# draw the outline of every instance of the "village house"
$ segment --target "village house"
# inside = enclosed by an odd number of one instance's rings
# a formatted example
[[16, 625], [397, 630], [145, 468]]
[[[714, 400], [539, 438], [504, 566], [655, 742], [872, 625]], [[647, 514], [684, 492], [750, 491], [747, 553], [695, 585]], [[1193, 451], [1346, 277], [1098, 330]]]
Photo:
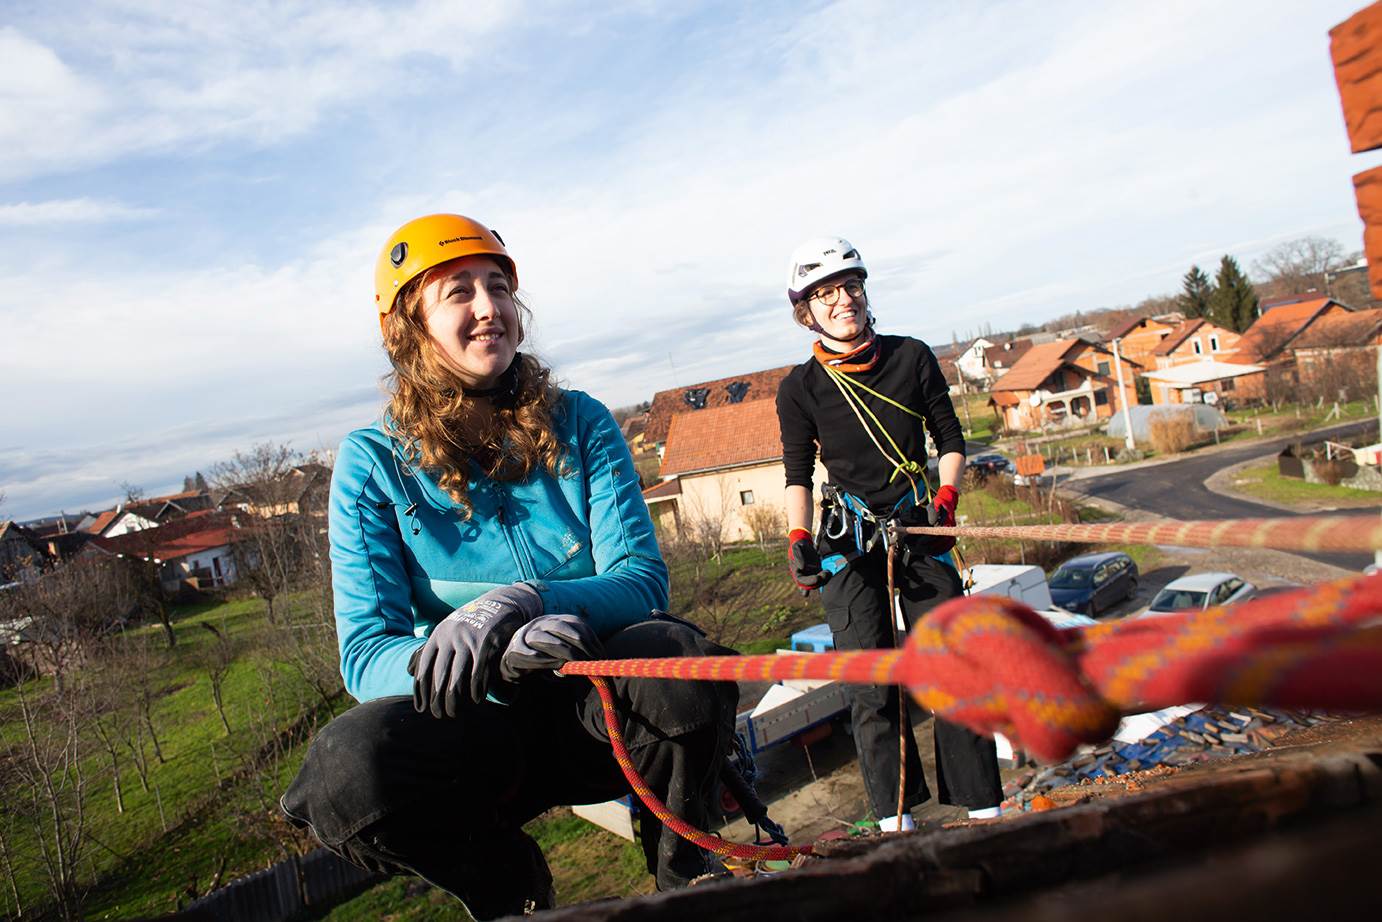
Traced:
[[35, 574], [40, 570], [44, 560], [43, 550], [39, 541], [30, 530], [10, 520], [0, 521], [0, 584], [6, 584]]
[[314, 461], [294, 466], [280, 477], [270, 481], [225, 489], [213, 497], [214, 507], [218, 510], [236, 509], [264, 518], [281, 515], [302, 514], [322, 516], [326, 515], [331, 475], [331, 468]]
[[1376, 391], [1378, 349], [1382, 342], [1382, 309], [1371, 309], [1344, 313], [1336, 313], [1318, 320], [1295, 339], [1293, 346], [1299, 383], [1325, 397], [1338, 399], [1338, 392], [1343, 391], [1347, 397]]
[[1235, 352], [1226, 360], [1248, 364], [1290, 364], [1295, 359], [1290, 349], [1294, 340], [1317, 322], [1325, 318], [1351, 313], [1349, 308], [1329, 298], [1315, 298], [1285, 303], [1279, 303], [1266, 308], [1252, 325], [1242, 334]]
[[983, 337], [979, 337], [970, 342], [955, 358], [956, 364], [962, 374], [968, 382], [985, 384], [990, 380], [985, 360], [986, 351], [997, 344]]
[[1119, 354], [1124, 358], [1134, 362], [1143, 367], [1151, 367], [1155, 364], [1153, 358], [1155, 352], [1165, 338], [1184, 322], [1184, 317], [1179, 312], [1149, 317], [1143, 317], [1130, 320], [1110, 331], [1105, 338], [1105, 342], [1119, 341]]
[[1068, 425], [1108, 418], [1122, 406], [1122, 401], [1136, 403], [1135, 377], [1142, 366], [1123, 358], [1123, 397], [1119, 398], [1115, 357], [1109, 349], [1082, 339], [1067, 339], [1033, 346], [994, 386], [990, 401], [1003, 426], [1010, 430], [1030, 430], [1052, 425]]
[[660, 459], [665, 454], [671, 422], [678, 415], [702, 412], [716, 408], [767, 399], [775, 399], [778, 386], [794, 366], [788, 365], [782, 367], [733, 376], [657, 392], [652, 400], [643, 434], [644, 443], [655, 446]]
[[1034, 344], [1030, 338], [1020, 338], [1006, 341], [988, 348], [984, 353], [984, 365], [987, 380], [990, 384], [1002, 378]]
[[1143, 376], [1151, 386], [1152, 402], [1156, 405], [1183, 403], [1238, 403], [1261, 400], [1265, 396], [1266, 366], [1218, 361], [1208, 357], [1198, 361], [1147, 371]]
[[211, 510], [201, 510], [161, 527], [95, 540], [94, 546], [107, 553], [151, 561], [159, 566], [160, 583], [166, 592], [174, 593], [184, 586], [195, 588], [217, 588], [235, 583], [237, 575], [233, 546], [237, 539], [238, 528], [233, 515]]
[[1235, 352], [1240, 338], [1239, 334], [1231, 330], [1217, 325], [1204, 318], [1197, 318], [1184, 321], [1163, 338], [1152, 354], [1157, 370], [1208, 359], [1223, 361], [1224, 357]]
[[[785, 481], [781, 440], [774, 393], [772, 397], [711, 408], [697, 413], [678, 413], [672, 418], [660, 472], [662, 482], [646, 489], [643, 494], [661, 534], [683, 534], [701, 529], [705, 523], [720, 527], [723, 541], [749, 540], [755, 537], [751, 519], [757, 509], [777, 513], [781, 518], [780, 528], [785, 529], [785, 513], [782, 506]], [[826, 476], [818, 461], [814, 481], [818, 492]]]

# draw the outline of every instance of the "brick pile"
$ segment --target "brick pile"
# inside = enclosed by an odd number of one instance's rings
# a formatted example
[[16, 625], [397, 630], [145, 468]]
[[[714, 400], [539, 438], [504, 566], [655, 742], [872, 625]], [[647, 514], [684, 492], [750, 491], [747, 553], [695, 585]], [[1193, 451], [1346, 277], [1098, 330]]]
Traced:
[[1166, 771], [1192, 764], [1254, 753], [1270, 748], [1283, 735], [1332, 719], [1321, 713], [1266, 708], [1209, 706], [1172, 721], [1136, 743], [1112, 741], [1095, 747], [1084, 747], [1067, 761], [1025, 770], [1004, 787], [1003, 811], [1028, 811], [1052, 803], [1047, 794], [1062, 787], [1103, 782], [1150, 771]]

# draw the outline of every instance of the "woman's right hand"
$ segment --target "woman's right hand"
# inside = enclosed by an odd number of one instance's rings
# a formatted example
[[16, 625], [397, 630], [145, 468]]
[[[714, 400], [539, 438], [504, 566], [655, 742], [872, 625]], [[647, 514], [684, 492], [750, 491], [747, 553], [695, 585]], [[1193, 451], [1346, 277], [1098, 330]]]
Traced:
[[436, 718], [456, 716], [464, 706], [465, 698], [477, 704], [484, 701], [497, 671], [499, 659], [518, 628], [543, 614], [543, 602], [537, 591], [524, 582], [493, 589], [457, 609], [436, 626], [410, 663], [409, 672], [414, 676], [413, 703], [418, 712], [430, 711]]

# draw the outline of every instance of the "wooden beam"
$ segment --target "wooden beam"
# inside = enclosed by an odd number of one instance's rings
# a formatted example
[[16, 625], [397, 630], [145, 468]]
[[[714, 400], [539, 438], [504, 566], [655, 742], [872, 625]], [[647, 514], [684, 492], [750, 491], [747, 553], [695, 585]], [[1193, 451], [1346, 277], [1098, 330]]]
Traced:
[[1369, 279], [1374, 298], [1382, 299], [1382, 166], [1354, 175], [1354, 182], [1358, 211], [1364, 225], [1363, 241], [1365, 255], [1368, 263]]
[[1382, 3], [1377, 1], [1330, 30], [1330, 48], [1346, 126], [1352, 151], [1356, 153], [1382, 148]]

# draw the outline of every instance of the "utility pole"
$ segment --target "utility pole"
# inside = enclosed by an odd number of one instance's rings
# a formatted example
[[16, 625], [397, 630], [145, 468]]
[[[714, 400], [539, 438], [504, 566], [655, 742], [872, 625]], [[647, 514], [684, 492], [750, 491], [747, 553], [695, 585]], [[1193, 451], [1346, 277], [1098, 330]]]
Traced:
[[1125, 442], [1127, 449], [1131, 451], [1135, 449], [1135, 443], [1130, 412], [1126, 398], [1123, 371], [1121, 363], [1120, 338], [1114, 338], [1113, 347], [1119, 392], [1119, 402], [1122, 409], [1125, 426]]

